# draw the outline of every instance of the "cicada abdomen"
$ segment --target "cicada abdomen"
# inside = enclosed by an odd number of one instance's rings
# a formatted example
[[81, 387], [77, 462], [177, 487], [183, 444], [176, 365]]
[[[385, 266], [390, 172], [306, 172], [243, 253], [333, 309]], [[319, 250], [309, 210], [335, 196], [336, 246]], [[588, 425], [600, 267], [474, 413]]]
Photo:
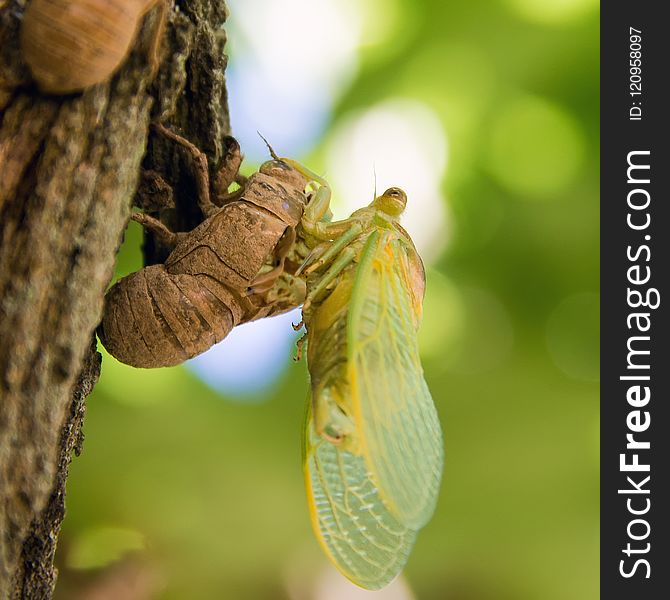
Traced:
[[118, 282], [109, 291], [105, 300], [106, 307], [103, 320], [98, 331], [101, 340], [108, 352], [123, 362], [136, 367], [151, 368], [176, 365], [200, 353], [227, 335], [234, 325], [241, 321], [245, 313], [240, 301], [231, 292], [228, 286], [212, 279], [208, 280], [188, 275], [170, 275], [163, 265], [152, 265], [132, 274]]

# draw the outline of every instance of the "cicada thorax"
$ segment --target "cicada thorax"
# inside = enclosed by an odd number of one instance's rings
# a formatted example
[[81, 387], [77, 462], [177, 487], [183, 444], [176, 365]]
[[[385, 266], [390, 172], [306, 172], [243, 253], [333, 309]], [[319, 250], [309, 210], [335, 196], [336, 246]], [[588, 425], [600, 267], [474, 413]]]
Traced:
[[258, 273], [272, 255], [275, 248], [289, 225], [282, 218], [261, 209], [256, 205], [240, 200], [228, 204], [220, 211], [199, 225], [176, 246], [165, 262], [165, 270], [172, 275], [188, 275], [196, 278], [212, 280], [229, 288], [234, 296], [239, 297], [237, 302], [246, 314], [253, 309], [253, 296], [246, 293]]
[[[138, 367], [150, 368], [176, 365], [199, 354], [224, 338], [236, 324], [289, 310], [302, 302], [305, 290], [304, 283], [278, 267], [275, 250], [281, 246], [282, 261], [287, 250], [282, 245], [286, 233], [297, 225], [305, 205], [304, 183], [290, 174], [282, 180], [260, 172], [250, 176], [241, 199], [226, 204], [191, 231], [180, 236], [179, 241], [163, 264], [147, 267], [118, 281], [106, 294], [103, 319], [97, 333], [106, 349], [120, 361]], [[275, 270], [276, 274], [259, 293], [254, 291], [253, 283], [262, 269]]]

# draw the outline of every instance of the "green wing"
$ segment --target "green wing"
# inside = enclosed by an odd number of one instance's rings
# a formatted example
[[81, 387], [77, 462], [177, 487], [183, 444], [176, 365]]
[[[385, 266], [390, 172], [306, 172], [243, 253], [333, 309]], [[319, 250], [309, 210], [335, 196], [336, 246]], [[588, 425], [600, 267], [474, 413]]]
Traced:
[[381, 498], [392, 515], [407, 528], [417, 531], [429, 520], [435, 508], [443, 465], [443, 445], [441, 429], [433, 401], [424, 378], [418, 350], [417, 335], [420, 308], [410, 287], [417, 277], [411, 266], [417, 264], [412, 248], [388, 231], [378, 231], [370, 237], [363, 251], [355, 280], [347, 325], [348, 376], [352, 402], [352, 410], [361, 452], [368, 471], [378, 487]]
[[372, 590], [382, 588], [395, 578], [405, 565], [417, 533], [405, 527], [387, 510], [367, 469], [363, 457], [344, 451], [320, 437], [315, 431], [311, 411], [311, 402], [308, 402], [308, 410], [303, 441], [305, 480], [312, 524], [317, 537], [327, 555], [342, 574], [361, 587]]

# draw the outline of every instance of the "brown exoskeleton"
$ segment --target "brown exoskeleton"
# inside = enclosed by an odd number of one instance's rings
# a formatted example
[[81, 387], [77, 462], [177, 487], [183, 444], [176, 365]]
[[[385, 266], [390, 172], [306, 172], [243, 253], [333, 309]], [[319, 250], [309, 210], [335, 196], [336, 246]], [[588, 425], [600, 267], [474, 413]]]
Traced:
[[108, 79], [121, 64], [128, 53], [142, 19], [153, 7], [158, 7], [157, 19], [153, 33], [149, 55], [153, 76], [158, 68], [158, 53], [167, 14], [167, 0], [32, 0], [26, 9], [21, 34], [22, 55], [40, 89], [44, 92], [56, 94], [65, 94], [79, 91]]
[[[304, 192], [308, 181], [296, 170], [281, 160], [270, 160], [246, 180], [238, 175], [241, 158], [237, 142], [210, 189], [206, 156], [184, 138], [158, 125], [155, 130], [188, 150], [193, 160], [199, 204], [205, 220], [190, 232], [173, 234], [162, 222], [138, 212], [132, 217], [173, 249], [164, 263], [146, 267], [118, 281], [106, 294], [103, 320], [97, 332], [105, 348], [119, 360], [132, 366], [149, 368], [175, 365], [204, 351], [225, 337], [236, 324], [290, 310], [301, 303], [305, 295], [305, 281], [290, 275], [298, 266], [285, 264], [296, 240], [295, 229], [301, 219], [307, 200]], [[231, 194], [226, 191], [234, 179], [243, 186]]]

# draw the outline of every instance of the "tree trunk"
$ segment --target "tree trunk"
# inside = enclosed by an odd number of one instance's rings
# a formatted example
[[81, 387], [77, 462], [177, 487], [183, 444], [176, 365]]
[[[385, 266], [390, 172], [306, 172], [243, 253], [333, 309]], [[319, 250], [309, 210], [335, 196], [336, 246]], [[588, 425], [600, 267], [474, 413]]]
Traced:
[[[147, 140], [150, 120], [161, 120], [183, 133], [207, 153], [213, 169], [219, 163], [222, 136], [229, 133], [223, 57], [225, 6], [220, 0], [178, 0], [179, 10], [170, 10], [161, 53], [163, 60], [157, 77], [152, 84], [146, 59], [155, 13], [149, 14], [131, 56], [112, 80], [70, 97], [43, 96], [34, 88], [19, 56], [18, 37], [24, 1], [0, 0], [0, 598], [51, 598], [56, 577], [53, 558], [64, 511], [65, 484], [72, 452], [80, 453], [85, 399], [99, 375], [100, 357], [95, 348], [94, 331], [101, 318], [104, 293], [112, 274], [116, 254], [129, 216]], [[192, 195], [192, 183], [180, 165], [178, 150], [158, 140], [152, 144], [144, 166], [170, 171], [177, 198]], [[186, 210], [177, 202], [177, 214]]]

